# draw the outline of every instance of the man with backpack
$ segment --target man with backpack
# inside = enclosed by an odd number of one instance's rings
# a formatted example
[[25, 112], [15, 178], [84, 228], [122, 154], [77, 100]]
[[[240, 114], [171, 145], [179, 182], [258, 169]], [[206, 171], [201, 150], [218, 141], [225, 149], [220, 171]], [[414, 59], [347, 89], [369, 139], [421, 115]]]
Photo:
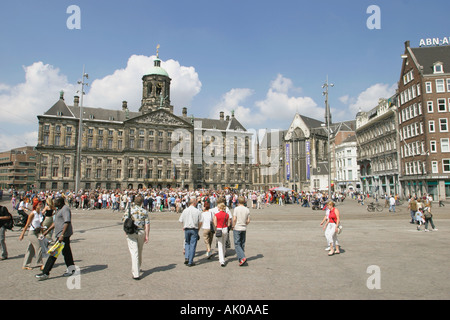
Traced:
[[0, 245], [2, 250], [2, 254], [1, 255], [0, 260], [4, 260], [8, 258], [8, 255], [5, 238], [6, 240], [6, 231], [7, 229], [11, 230], [13, 225], [12, 215], [11, 215], [6, 207], [2, 206], [0, 206]]

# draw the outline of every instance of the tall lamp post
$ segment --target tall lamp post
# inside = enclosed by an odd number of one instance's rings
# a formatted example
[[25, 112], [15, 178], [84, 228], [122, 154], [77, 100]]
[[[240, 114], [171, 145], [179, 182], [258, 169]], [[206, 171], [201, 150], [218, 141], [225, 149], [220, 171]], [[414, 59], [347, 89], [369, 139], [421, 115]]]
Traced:
[[326, 111], [325, 116], [327, 128], [328, 144], [328, 194], [329, 192], [328, 197], [330, 200], [331, 196], [331, 155], [330, 134], [331, 134], [330, 127], [330, 111], [328, 97], [328, 88], [330, 87], [334, 87], [334, 84], [329, 84], [328, 79], [328, 75], [327, 78], [326, 83], [321, 87], [326, 90], [322, 93], [325, 97], [325, 101]]
[[85, 73], [85, 68], [83, 65], [83, 71], [82, 80], [77, 83], [81, 85], [80, 112], [79, 121], [78, 136], [77, 143], [76, 166], [75, 190], [76, 194], [79, 190], [80, 185], [81, 169], [81, 156], [82, 146], [81, 148], [82, 142], [83, 120], [83, 97], [85, 93], [84, 90], [84, 86], [88, 86], [88, 83], [85, 83], [84, 80], [85, 78], [88, 79], [88, 74]]

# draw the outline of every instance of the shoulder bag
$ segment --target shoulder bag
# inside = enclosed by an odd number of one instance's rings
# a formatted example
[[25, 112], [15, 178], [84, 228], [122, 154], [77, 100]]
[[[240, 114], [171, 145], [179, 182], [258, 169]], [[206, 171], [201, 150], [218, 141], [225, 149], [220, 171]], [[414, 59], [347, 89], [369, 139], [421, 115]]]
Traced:
[[128, 212], [128, 216], [125, 220], [124, 223], [123, 228], [126, 234], [132, 234], [137, 233], [137, 228], [131, 215], [131, 202], [129, 205]]
[[[222, 229], [217, 228], [216, 232], [215, 230], [215, 235], [217, 238], [222, 237]], [[226, 220], [227, 220], [226, 218], [228, 214], [226, 213], [225, 212], [224, 225], [226, 224]]]

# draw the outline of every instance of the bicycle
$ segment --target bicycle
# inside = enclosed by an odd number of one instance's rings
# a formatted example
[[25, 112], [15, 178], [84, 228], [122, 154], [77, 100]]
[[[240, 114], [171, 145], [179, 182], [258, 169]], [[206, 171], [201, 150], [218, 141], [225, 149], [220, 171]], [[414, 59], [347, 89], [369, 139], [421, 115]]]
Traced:
[[370, 202], [367, 206], [367, 210], [370, 212], [375, 212], [375, 210], [379, 212], [383, 211], [383, 207], [382, 205], [378, 203]]

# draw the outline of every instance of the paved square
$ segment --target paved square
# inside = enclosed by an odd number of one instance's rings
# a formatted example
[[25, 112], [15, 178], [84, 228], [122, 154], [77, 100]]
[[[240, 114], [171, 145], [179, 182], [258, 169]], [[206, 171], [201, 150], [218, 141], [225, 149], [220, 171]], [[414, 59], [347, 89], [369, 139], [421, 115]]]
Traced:
[[[151, 213], [150, 241], [144, 248], [142, 269], [143, 275], [139, 282], [131, 278], [131, 261], [121, 221], [122, 214], [108, 210], [96, 210], [92, 211], [72, 210], [74, 233], [71, 244], [75, 262], [80, 271], [79, 277], [68, 278], [62, 277], [65, 267], [62, 257], [58, 258], [48, 280], [39, 282], [35, 278], [39, 268], [28, 271], [21, 269], [27, 244], [27, 240], [19, 241], [19, 231], [8, 231], [6, 240], [10, 258], [0, 262], [2, 283], [1, 299], [91, 299], [224, 300], [240, 300], [363, 299], [375, 300], [388, 299], [450, 299], [449, 255], [450, 233], [450, 215], [448, 207], [440, 208], [433, 203], [434, 222], [439, 231], [420, 232], [412, 225], [405, 205], [398, 208], [402, 211], [393, 214], [386, 211], [371, 213], [350, 198], [338, 205], [344, 230], [338, 237], [343, 253], [329, 257], [325, 251], [326, 243], [323, 230], [319, 225], [324, 213], [296, 205], [279, 206], [275, 205], [259, 210], [251, 210], [251, 222], [248, 228], [246, 250], [248, 266], [239, 267], [233, 245], [228, 251], [226, 268], [220, 267], [217, 254], [208, 260], [205, 254], [205, 246], [201, 238], [197, 247], [196, 266], [189, 268], [184, 265], [183, 246], [183, 233], [176, 213]], [[222, 283], [222, 290], [217, 290], [218, 283]]]

